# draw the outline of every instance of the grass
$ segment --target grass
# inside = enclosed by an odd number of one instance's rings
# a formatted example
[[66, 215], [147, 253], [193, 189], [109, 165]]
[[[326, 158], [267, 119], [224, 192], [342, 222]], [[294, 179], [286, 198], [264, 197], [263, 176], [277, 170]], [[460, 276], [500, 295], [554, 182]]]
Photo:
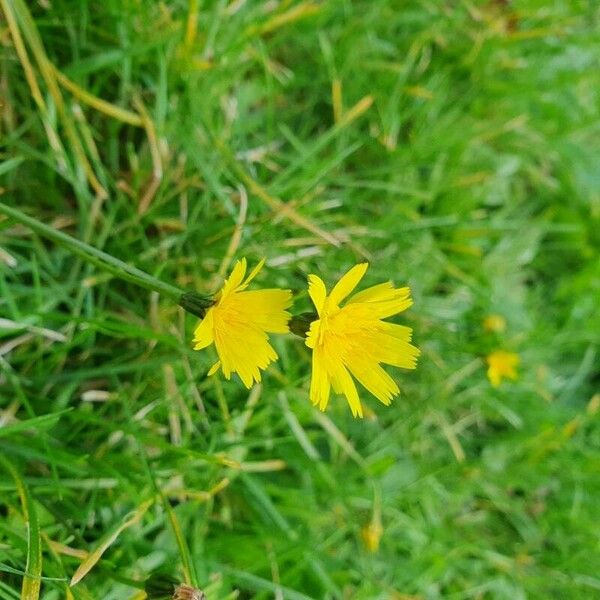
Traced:
[[[105, 274], [5, 218], [0, 230], [0, 599], [35, 598], [41, 571], [41, 599], [143, 599], [143, 580], [189, 582], [206, 590], [209, 600], [229, 598], [600, 598], [600, 451], [598, 351], [600, 279], [599, 243], [600, 13], [593, 1], [435, 2], [424, 1], [230, 2], [220, 1], [90, 2], [2, 0], [1, 30], [0, 199], [168, 282], [210, 293], [236, 257], [269, 259], [259, 283], [294, 288], [297, 313], [309, 308], [305, 283], [308, 272], [319, 272], [329, 284], [358, 260], [371, 261], [367, 284], [389, 279], [411, 285], [416, 303], [401, 319], [412, 327], [423, 354], [416, 372], [396, 372], [403, 394], [389, 409], [362, 394], [370, 416], [355, 421], [340, 397], [321, 415], [307, 401], [311, 359], [301, 340], [289, 336], [276, 341], [281, 360], [249, 394], [238, 382], [205, 377], [213, 357], [189, 348], [194, 319], [164, 299]], [[518, 380], [493, 389], [486, 378], [484, 357], [496, 347], [517, 352], [521, 359]], [[380, 520], [383, 533], [376, 553], [364, 545], [364, 528]], [[506, 319], [505, 332], [485, 332], [482, 319], [497, 313]]]

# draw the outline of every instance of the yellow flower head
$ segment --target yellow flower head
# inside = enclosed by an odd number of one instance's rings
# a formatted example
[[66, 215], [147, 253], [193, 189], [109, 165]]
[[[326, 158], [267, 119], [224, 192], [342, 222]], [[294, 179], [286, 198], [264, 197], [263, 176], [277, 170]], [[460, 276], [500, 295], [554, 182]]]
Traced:
[[226, 378], [230, 379], [232, 372], [237, 372], [245, 386], [249, 388], [256, 382], [261, 382], [261, 372], [271, 363], [279, 357], [270, 344], [267, 333], [287, 333], [290, 314], [285, 310], [293, 303], [290, 290], [272, 289], [246, 291], [247, 286], [265, 264], [263, 259], [245, 279], [247, 264], [245, 258], [236, 263], [229, 278], [225, 282], [215, 301], [195, 330], [194, 349], [200, 350], [214, 343], [219, 357], [218, 361], [209, 371], [210, 376], [221, 368]]
[[483, 327], [485, 331], [499, 333], [505, 331], [506, 327], [506, 320], [500, 315], [496, 314], [492, 314], [485, 317], [483, 321]]
[[389, 405], [393, 397], [400, 393], [397, 384], [382, 367], [380, 363], [411, 369], [415, 368], [420, 351], [410, 343], [412, 335], [412, 328], [381, 320], [403, 311], [412, 305], [409, 287], [395, 289], [390, 281], [369, 288], [355, 294], [341, 307], [341, 302], [353, 291], [364, 275], [368, 267], [368, 263], [362, 263], [349, 270], [334, 287], [328, 297], [324, 282], [317, 275], [309, 275], [309, 294], [320, 318], [312, 322], [306, 340], [306, 345], [313, 349], [310, 397], [312, 403], [324, 411], [327, 406], [332, 385], [335, 392], [345, 395], [354, 416], [363, 416], [362, 408], [352, 376], [385, 405]]
[[379, 549], [381, 538], [384, 532], [380, 519], [374, 519], [361, 529], [361, 538], [366, 548], [372, 553], [376, 553]]
[[488, 364], [487, 376], [492, 386], [497, 387], [500, 385], [503, 378], [508, 378], [512, 380], [516, 380], [518, 376], [515, 368], [519, 365], [519, 358], [518, 354], [501, 350], [496, 350], [487, 356], [486, 360]]

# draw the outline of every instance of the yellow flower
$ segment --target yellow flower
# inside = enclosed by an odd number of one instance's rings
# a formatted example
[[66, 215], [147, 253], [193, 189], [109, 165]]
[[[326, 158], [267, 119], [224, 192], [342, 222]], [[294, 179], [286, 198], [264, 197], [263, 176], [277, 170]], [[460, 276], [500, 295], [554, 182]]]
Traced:
[[229, 278], [225, 282], [215, 301], [195, 330], [194, 349], [200, 350], [214, 343], [219, 357], [217, 362], [209, 371], [210, 376], [221, 368], [226, 378], [230, 379], [232, 372], [237, 372], [245, 386], [249, 388], [256, 382], [261, 382], [261, 372], [271, 363], [279, 357], [270, 344], [267, 333], [287, 333], [290, 315], [286, 310], [292, 303], [290, 290], [272, 289], [245, 291], [249, 283], [258, 273], [264, 265], [264, 259], [259, 263], [245, 280], [247, 265], [245, 258], [236, 263]]
[[503, 332], [506, 328], [506, 320], [500, 315], [495, 314], [491, 314], [486, 317], [483, 321], [483, 326], [484, 330], [491, 332]]
[[380, 541], [384, 531], [380, 519], [375, 518], [361, 529], [361, 538], [366, 548], [372, 553], [376, 553], [379, 549]]
[[310, 397], [312, 403], [324, 411], [328, 403], [331, 386], [336, 393], [345, 394], [354, 416], [363, 416], [362, 408], [352, 375], [385, 405], [389, 405], [393, 397], [399, 393], [398, 385], [382, 367], [380, 363], [411, 369], [415, 368], [420, 351], [410, 343], [412, 335], [412, 328], [381, 320], [403, 311], [412, 305], [409, 287], [397, 289], [388, 281], [355, 294], [340, 308], [340, 303], [352, 292], [364, 275], [368, 267], [368, 263], [362, 263], [349, 270], [334, 287], [328, 297], [324, 282], [317, 275], [309, 275], [309, 294], [320, 318], [312, 322], [306, 340], [306, 345], [313, 349]]
[[487, 356], [486, 360], [488, 364], [487, 376], [492, 386], [497, 387], [499, 386], [503, 378], [508, 378], [516, 381], [518, 376], [516, 370], [520, 360], [518, 354], [501, 350], [496, 350]]

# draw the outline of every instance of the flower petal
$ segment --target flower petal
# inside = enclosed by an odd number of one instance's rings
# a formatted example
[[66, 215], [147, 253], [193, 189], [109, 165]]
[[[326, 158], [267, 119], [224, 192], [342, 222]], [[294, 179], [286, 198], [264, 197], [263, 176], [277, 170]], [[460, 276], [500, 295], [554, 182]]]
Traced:
[[312, 359], [312, 373], [310, 391], [310, 398], [314, 406], [318, 405], [320, 410], [324, 411], [327, 406], [330, 394], [330, 389], [331, 385], [324, 362], [321, 349], [315, 348]]
[[375, 317], [382, 319], [395, 315], [409, 308], [414, 303], [410, 297], [410, 288], [406, 287], [397, 289], [392, 287], [394, 286], [389, 282], [371, 287], [352, 296], [347, 303], [349, 305], [367, 305]]
[[219, 359], [209, 370], [207, 374], [207, 376], [211, 376], [215, 374], [220, 369], [221, 365], [221, 361]]
[[248, 314], [254, 324], [258, 327], [267, 332], [274, 333], [285, 333], [289, 332], [288, 322], [291, 316], [286, 310], [292, 303], [291, 290], [271, 289], [264, 290], [255, 290], [236, 293], [236, 304], [239, 304], [239, 309]]
[[316, 320], [311, 323], [305, 341], [305, 345], [310, 348], [316, 349], [320, 334], [321, 320]]
[[318, 314], [321, 315], [327, 295], [326, 287], [322, 279], [316, 275], [310, 274], [308, 277], [308, 292]]
[[411, 344], [412, 330], [411, 328], [391, 323], [382, 323], [385, 327], [384, 331], [377, 334], [372, 338], [373, 355], [378, 363], [383, 363], [398, 367], [410, 369], [416, 368], [417, 360], [421, 353], [419, 349]]
[[348, 303], [365, 302], [376, 301], [388, 299], [389, 295], [394, 293], [395, 290], [391, 281], [389, 281], [372, 286], [353, 295], [348, 301]]
[[237, 372], [244, 385], [248, 388], [252, 387], [253, 383], [261, 381], [260, 369], [264, 370], [269, 364], [278, 358], [278, 356], [268, 341], [268, 337], [265, 332], [251, 324], [235, 322], [231, 323], [223, 322], [215, 329], [215, 344], [222, 366], [224, 376], [229, 379], [232, 373]]
[[346, 369], [342, 368], [340, 372], [341, 379], [339, 381], [342, 387], [342, 390], [347, 399], [354, 417], [363, 417], [363, 412], [359, 397], [354, 382]]
[[265, 263], [266, 258], [262, 258], [245, 280], [238, 288], [240, 291], [245, 289], [248, 285], [256, 276], [260, 272], [263, 267]]
[[200, 350], [212, 344], [214, 340], [213, 327], [213, 322], [214, 308], [209, 308], [205, 316], [195, 329], [193, 342], [195, 350]]
[[330, 348], [324, 348], [325, 358], [325, 362], [327, 370], [330, 376], [333, 387], [336, 392], [345, 395], [350, 406], [353, 416], [357, 416], [362, 418], [363, 414], [362, 408], [354, 382], [346, 368], [338, 356], [334, 356]]
[[369, 265], [365, 262], [354, 266], [345, 274], [341, 278], [332, 290], [329, 299], [332, 305], [339, 305], [355, 288], [363, 277], [367, 270]]
[[224, 298], [236, 290], [242, 284], [247, 268], [247, 263], [245, 258], [237, 261], [229, 277], [226, 279], [220, 292], [220, 298]]
[[377, 364], [371, 364], [363, 358], [356, 357], [353, 361], [348, 364], [351, 373], [362, 385], [385, 405], [389, 405], [393, 397], [399, 394], [399, 389], [396, 383], [386, 371], [382, 367]]
[[410, 288], [406, 286], [401, 288], [395, 288], [391, 281], [390, 281], [372, 286], [355, 294], [349, 299], [348, 303], [363, 302], [378, 302], [387, 301], [395, 299], [408, 298], [410, 295]]

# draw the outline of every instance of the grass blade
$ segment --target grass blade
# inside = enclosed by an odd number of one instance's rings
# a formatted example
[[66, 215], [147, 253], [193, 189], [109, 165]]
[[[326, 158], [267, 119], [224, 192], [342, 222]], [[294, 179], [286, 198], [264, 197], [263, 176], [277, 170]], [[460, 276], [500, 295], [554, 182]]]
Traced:
[[28, 489], [20, 475], [11, 463], [1, 456], [0, 461], [13, 478], [19, 494], [27, 530], [27, 562], [21, 590], [21, 600], [38, 600], [40, 594], [42, 567], [41, 539], [39, 526], [36, 509]]
[[117, 539], [122, 532], [140, 521], [143, 516], [154, 502], [152, 499], [144, 502], [137, 508], [126, 515], [118, 525], [117, 525], [104, 536], [94, 550], [90, 552], [86, 559], [80, 565], [71, 579], [70, 585], [73, 586], [82, 580], [91, 570], [101, 558], [104, 553]]
[[29, 430], [34, 429], [38, 432], [38, 431], [52, 427], [59, 418], [66, 413], [71, 411], [73, 409], [66, 409], [66, 410], [21, 421], [4, 426], [0, 426], [0, 438], [3, 437]]

